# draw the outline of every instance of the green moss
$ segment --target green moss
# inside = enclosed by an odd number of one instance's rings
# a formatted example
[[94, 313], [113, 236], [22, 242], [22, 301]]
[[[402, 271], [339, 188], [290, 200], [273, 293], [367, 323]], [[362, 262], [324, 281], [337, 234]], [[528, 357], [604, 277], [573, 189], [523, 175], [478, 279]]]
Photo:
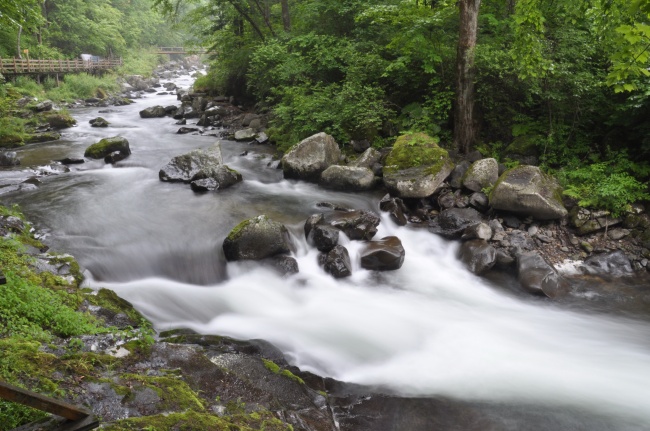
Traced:
[[112, 290], [103, 288], [98, 291], [96, 295], [88, 295], [87, 300], [92, 304], [109, 310], [118, 314], [123, 313], [133, 322], [141, 322], [146, 320], [133, 306], [131, 303], [120, 297]]
[[220, 417], [216, 415], [191, 411], [181, 413], [175, 413], [126, 419], [117, 421], [111, 424], [106, 424], [102, 429], [106, 431], [141, 430], [157, 431], [170, 430], [184, 431], [203, 430], [262, 431], [291, 431], [292, 427], [276, 418], [270, 411], [258, 412], [248, 415], [237, 415]]
[[[191, 389], [186, 382], [178, 378], [172, 377], [158, 377], [146, 376], [135, 374], [123, 374], [120, 380], [127, 383], [126, 387], [131, 388], [124, 396], [128, 399], [132, 394], [133, 390], [137, 390], [138, 387], [145, 387], [154, 390], [161, 399], [161, 408], [167, 411], [178, 411], [191, 410], [201, 412], [205, 411], [204, 401], [200, 398], [198, 394]], [[122, 392], [117, 393], [122, 394]]]
[[125, 138], [117, 136], [118, 137], [111, 137], [103, 139], [87, 148], [84, 154], [85, 157], [96, 159], [100, 159], [111, 153], [118, 151], [130, 154], [128, 142]]
[[283, 369], [280, 374], [302, 385], [306, 384], [305, 383], [304, 380], [294, 374], [290, 371], [286, 369]]
[[420, 167], [426, 167], [428, 172], [436, 174], [448, 159], [448, 152], [444, 149], [438, 146], [438, 139], [427, 135], [423, 133], [413, 133], [400, 136], [396, 141], [386, 160], [384, 168], [384, 172], [388, 174], [395, 173], [401, 170]]
[[48, 123], [52, 127], [57, 129], [68, 128], [73, 126], [76, 124], [76, 120], [69, 114], [64, 112], [59, 111], [57, 112], [50, 112], [42, 115], [43, 120]]
[[268, 217], [265, 215], [259, 215], [261, 216], [254, 217], [250, 219], [245, 220], [240, 223], [234, 228], [231, 231], [227, 237], [227, 240], [234, 241], [238, 239], [241, 234], [243, 230], [251, 224], [257, 224], [261, 222], [265, 222], [268, 221]]
[[283, 369], [273, 361], [261, 358], [264, 364], [267, 369], [275, 374], [278, 374], [288, 378], [300, 384], [305, 384], [304, 380], [297, 376], [287, 369]]
[[281, 369], [279, 365], [270, 360], [262, 359], [262, 360], [264, 364], [267, 369], [275, 374], [279, 374]]

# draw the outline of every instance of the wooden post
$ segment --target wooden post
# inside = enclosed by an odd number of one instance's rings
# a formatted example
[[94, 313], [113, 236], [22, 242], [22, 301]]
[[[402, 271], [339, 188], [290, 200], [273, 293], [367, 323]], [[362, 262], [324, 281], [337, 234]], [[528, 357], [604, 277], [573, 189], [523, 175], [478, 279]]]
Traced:
[[0, 397], [6, 400], [15, 402], [63, 417], [67, 419], [76, 421], [92, 415], [91, 412], [83, 408], [79, 407], [17, 387], [8, 384], [4, 382], [0, 381]]

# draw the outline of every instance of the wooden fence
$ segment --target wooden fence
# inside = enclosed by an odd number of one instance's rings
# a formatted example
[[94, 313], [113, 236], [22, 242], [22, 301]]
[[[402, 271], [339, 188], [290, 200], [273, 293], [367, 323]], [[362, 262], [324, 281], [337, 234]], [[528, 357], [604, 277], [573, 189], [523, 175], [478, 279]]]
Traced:
[[93, 62], [78, 59], [72, 60], [53, 60], [19, 59], [15, 58], [11, 59], [0, 59], [0, 73], [7, 75], [34, 74], [65, 73], [77, 73], [84, 72], [91, 73], [113, 69], [123, 65], [122, 59], [106, 59]]

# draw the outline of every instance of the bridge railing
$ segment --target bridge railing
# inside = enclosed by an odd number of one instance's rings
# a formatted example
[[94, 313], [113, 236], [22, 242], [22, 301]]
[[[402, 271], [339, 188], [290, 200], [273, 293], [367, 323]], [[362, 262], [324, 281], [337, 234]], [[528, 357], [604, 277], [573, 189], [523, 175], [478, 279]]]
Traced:
[[48, 59], [44, 60], [26, 59], [4, 59], [0, 58], [0, 73], [9, 75], [14, 74], [31, 74], [85, 72], [92, 72], [96, 70], [105, 70], [117, 68], [123, 64], [122, 59], [105, 59], [97, 61], [86, 61], [78, 59], [72, 60], [54, 60]]

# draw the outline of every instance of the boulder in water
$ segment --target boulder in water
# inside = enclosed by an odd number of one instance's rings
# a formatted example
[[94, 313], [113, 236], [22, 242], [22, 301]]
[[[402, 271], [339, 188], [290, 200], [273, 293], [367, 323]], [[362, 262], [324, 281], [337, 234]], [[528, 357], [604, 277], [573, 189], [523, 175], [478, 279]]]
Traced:
[[338, 244], [339, 238], [339, 230], [333, 227], [326, 225], [318, 224], [311, 229], [311, 234], [309, 237], [314, 243], [317, 249], [322, 252], [328, 252], [334, 248]]
[[210, 167], [202, 169], [191, 178], [190, 182], [192, 190], [197, 192], [212, 191], [227, 188], [237, 183], [242, 181], [242, 175], [237, 171], [228, 167], [227, 165], [219, 165], [215, 167]]
[[0, 166], [4, 167], [15, 166], [20, 165], [20, 161], [18, 157], [16, 152], [10, 151], [12, 152], [0, 152]]
[[110, 123], [108, 121], [101, 117], [97, 117], [95, 118], [90, 120], [89, 123], [90, 123], [92, 127], [108, 127], [108, 126]]
[[482, 222], [482, 215], [472, 208], [451, 208], [442, 211], [438, 217], [430, 223], [429, 230], [433, 233], [449, 239], [456, 239], [461, 237], [465, 229], [470, 226]]
[[284, 177], [304, 180], [316, 182], [320, 179], [321, 173], [330, 166], [338, 162], [341, 153], [339, 148], [333, 137], [324, 133], [319, 133], [305, 139], [293, 147], [282, 159], [282, 166]]
[[199, 132], [201, 131], [197, 128], [189, 127], [182, 127], [178, 129], [177, 134], [187, 134], [195, 132]]
[[84, 156], [93, 159], [100, 159], [104, 158], [112, 153], [117, 152], [126, 157], [131, 154], [131, 152], [128, 140], [119, 136], [105, 138], [90, 146], [85, 151]]
[[330, 189], [345, 191], [366, 191], [375, 188], [376, 180], [373, 171], [365, 167], [357, 167], [333, 165], [322, 172], [319, 183], [322, 187]]
[[606, 253], [595, 254], [587, 258], [581, 268], [582, 272], [592, 275], [597, 275], [611, 277], [618, 277], [630, 275], [634, 272], [630, 261], [623, 251], [617, 250], [617, 251]]
[[561, 278], [553, 266], [546, 262], [544, 258], [536, 252], [523, 252], [516, 255], [517, 263], [518, 279], [523, 289], [530, 293], [537, 295], [541, 295], [553, 298], [557, 296], [561, 287]]
[[221, 152], [221, 145], [218, 141], [216, 144], [205, 150], [201, 149], [194, 150], [188, 153], [174, 157], [172, 160], [159, 171], [159, 177], [162, 181], [191, 183], [193, 177], [200, 171], [207, 168], [215, 168], [223, 163]]
[[369, 242], [361, 252], [361, 265], [364, 269], [383, 271], [400, 269], [403, 263], [405, 256], [405, 251], [399, 238], [392, 236], [387, 236], [378, 241]]
[[478, 275], [482, 274], [492, 268], [497, 263], [497, 253], [495, 248], [490, 245], [483, 239], [475, 239], [469, 241], [463, 242], [460, 249], [460, 259], [472, 273]]
[[391, 218], [397, 225], [402, 226], [407, 225], [407, 219], [405, 215], [408, 212], [406, 207], [403, 202], [400, 198], [394, 198], [389, 195], [391, 194], [386, 194], [380, 202], [380, 210], [388, 212]]
[[164, 107], [159, 105], [155, 105], [157, 106], [150, 107], [140, 111], [139, 114], [141, 118], [157, 118], [164, 117], [167, 113]]
[[361, 210], [336, 210], [324, 215], [324, 223], [336, 228], [345, 233], [351, 240], [371, 240], [377, 232], [377, 227], [380, 222], [379, 216], [372, 212]]
[[270, 219], [265, 215], [261, 215], [244, 221], [237, 225], [229, 234], [223, 243], [223, 249], [225, 256], [228, 261], [246, 260], [259, 260], [281, 254], [286, 254], [290, 253], [293, 247], [289, 233], [285, 226]]
[[350, 276], [352, 272], [350, 259], [348, 251], [343, 245], [337, 245], [325, 256], [324, 270], [336, 278], [342, 278]]

